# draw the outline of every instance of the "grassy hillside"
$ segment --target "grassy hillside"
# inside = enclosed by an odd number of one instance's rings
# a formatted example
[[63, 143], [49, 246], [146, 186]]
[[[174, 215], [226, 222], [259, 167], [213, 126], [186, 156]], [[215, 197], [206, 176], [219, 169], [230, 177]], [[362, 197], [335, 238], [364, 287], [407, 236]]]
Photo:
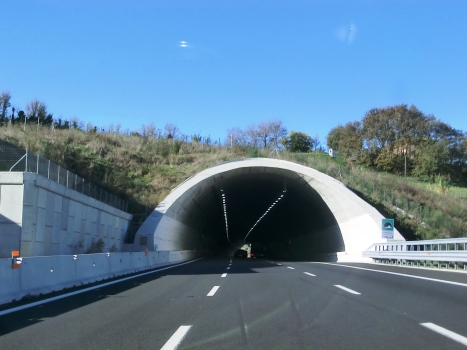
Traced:
[[[78, 129], [53, 131], [49, 128], [32, 127], [25, 132], [20, 128], [14, 127], [1, 127], [0, 138], [38, 153], [83, 177], [95, 182], [103, 187], [132, 201], [130, 212], [143, 216], [151, 210], [176, 186], [189, 177], [212, 165], [225, 161], [246, 157], [267, 157], [270, 151], [244, 148], [232, 148], [182, 142], [177, 140], [110, 133], [85, 132]], [[409, 239], [419, 238], [423, 239], [449, 237], [458, 237], [467, 235], [467, 188], [448, 188], [442, 184], [430, 185], [413, 180], [383, 173], [372, 172], [361, 167], [353, 167], [340, 159], [332, 158], [322, 153], [310, 153], [306, 154], [281, 152], [280, 158], [311, 167], [336, 178], [345, 184], [363, 198], [375, 205], [387, 217], [394, 217], [401, 232]]]

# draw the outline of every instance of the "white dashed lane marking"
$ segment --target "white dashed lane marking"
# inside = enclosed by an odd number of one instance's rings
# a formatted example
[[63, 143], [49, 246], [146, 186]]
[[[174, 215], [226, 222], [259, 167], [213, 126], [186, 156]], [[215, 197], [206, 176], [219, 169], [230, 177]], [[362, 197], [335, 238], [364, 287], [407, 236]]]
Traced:
[[189, 326], [180, 326], [178, 329], [172, 336], [165, 344], [161, 349], [162, 350], [175, 350], [182, 341], [192, 326], [188, 325]]
[[304, 274], [306, 274], [310, 276], [316, 277], [317, 276], [308, 272], [304, 272]]
[[211, 290], [207, 295], [209, 297], [214, 296], [215, 292], [216, 293], [220, 286], [214, 286]]
[[339, 288], [349, 293], [357, 295], [360, 295], [361, 293], [355, 291], [340, 285], [335, 285], [335, 287]]
[[224, 273], [220, 276], [222, 277], [226, 277], [227, 275], [227, 273]]
[[467, 346], [467, 338], [458, 334], [447, 329], [432, 323], [421, 323], [419, 324], [433, 331], [451, 339], [463, 345]]

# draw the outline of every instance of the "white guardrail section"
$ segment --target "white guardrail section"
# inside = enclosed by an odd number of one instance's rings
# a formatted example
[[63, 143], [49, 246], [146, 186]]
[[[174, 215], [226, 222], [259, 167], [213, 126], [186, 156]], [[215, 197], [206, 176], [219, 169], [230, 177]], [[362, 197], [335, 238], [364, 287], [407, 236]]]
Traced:
[[441, 262], [445, 263], [447, 269], [452, 263], [455, 270], [460, 262], [464, 266], [464, 270], [467, 270], [467, 238], [453, 238], [451, 239], [421, 240], [419, 241], [396, 241], [384, 243], [375, 243], [363, 252], [363, 257], [371, 258], [378, 262], [382, 262], [411, 265], [434, 266], [433, 262], [438, 262], [438, 268], [441, 268]]

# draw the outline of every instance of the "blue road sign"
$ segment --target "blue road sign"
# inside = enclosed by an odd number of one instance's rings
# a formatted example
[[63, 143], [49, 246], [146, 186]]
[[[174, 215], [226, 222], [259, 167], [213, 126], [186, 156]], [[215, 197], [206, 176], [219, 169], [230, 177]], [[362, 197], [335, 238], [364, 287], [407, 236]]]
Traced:
[[382, 219], [382, 238], [391, 239], [395, 238], [394, 237], [394, 219]]

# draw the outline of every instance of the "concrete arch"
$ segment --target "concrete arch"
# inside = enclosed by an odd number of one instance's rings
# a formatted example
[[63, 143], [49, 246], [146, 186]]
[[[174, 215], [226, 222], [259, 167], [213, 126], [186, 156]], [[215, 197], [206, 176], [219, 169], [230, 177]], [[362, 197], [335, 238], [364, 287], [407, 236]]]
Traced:
[[[381, 238], [381, 220], [383, 216], [373, 207], [364, 201], [340, 182], [314, 169], [283, 160], [256, 158], [227, 162], [211, 167], [188, 179], [177, 187], [159, 204], [137, 232], [135, 239], [135, 249], [174, 250], [227, 246], [231, 242], [239, 246], [249, 230], [271, 205], [275, 203], [246, 239], [264, 244], [278, 257], [307, 260], [324, 259], [343, 261], [363, 261], [361, 252], [374, 243], [386, 241]], [[224, 215], [223, 197], [226, 201], [227, 231]], [[395, 239], [404, 240], [399, 232], [395, 231]], [[281, 201], [276, 200], [282, 195]]]

